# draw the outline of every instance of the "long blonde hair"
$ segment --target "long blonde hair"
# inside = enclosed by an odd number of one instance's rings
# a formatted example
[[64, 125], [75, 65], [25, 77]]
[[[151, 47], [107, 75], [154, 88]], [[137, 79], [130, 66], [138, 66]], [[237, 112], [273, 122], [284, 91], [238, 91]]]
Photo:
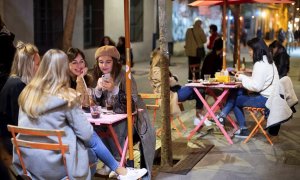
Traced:
[[32, 78], [34, 74], [34, 59], [35, 55], [39, 53], [37, 47], [29, 43], [24, 43], [20, 41], [17, 43], [16, 50], [16, 51], [12, 65], [10, 76], [16, 76], [20, 77], [22, 81], [26, 84], [28, 84]]
[[48, 94], [49, 95], [54, 95], [59, 97], [68, 101], [68, 103], [74, 102], [78, 103], [77, 101], [73, 101], [76, 99], [76, 95], [75, 90], [69, 89], [69, 76], [68, 57], [63, 51], [54, 49], [49, 49], [45, 54], [35, 75], [31, 81], [24, 89], [20, 95], [19, 100], [19, 104], [21, 109], [29, 116], [33, 118], [37, 118], [38, 116], [44, 112]]

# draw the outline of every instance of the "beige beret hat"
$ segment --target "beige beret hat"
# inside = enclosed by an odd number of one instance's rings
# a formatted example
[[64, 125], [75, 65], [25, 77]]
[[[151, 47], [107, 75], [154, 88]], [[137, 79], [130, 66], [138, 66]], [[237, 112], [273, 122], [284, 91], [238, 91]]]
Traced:
[[96, 60], [101, 56], [110, 56], [117, 59], [118, 60], [120, 59], [120, 55], [118, 51], [115, 46], [106, 45], [101, 47], [100, 47], [96, 50], [95, 54], [95, 58]]

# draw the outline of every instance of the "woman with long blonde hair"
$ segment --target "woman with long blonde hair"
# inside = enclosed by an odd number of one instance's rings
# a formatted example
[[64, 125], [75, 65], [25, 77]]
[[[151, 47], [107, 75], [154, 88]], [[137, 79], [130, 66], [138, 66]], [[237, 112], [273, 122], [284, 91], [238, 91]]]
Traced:
[[[119, 165], [104, 145], [98, 136], [94, 133], [93, 128], [86, 118], [80, 106], [80, 99], [75, 90], [69, 87], [70, 81], [68, 59], [67, 55], [62, 50], [51, 49], [45, 53], [38, 70], [31, 82], [25, 87], [19, 97], [20, 111], [18, 125], [24, 127], [43, 129], [53, 129], [64, 130], [67, 135], [62, 138], [62, 142], [69, 145], [69, 153], [66, 153], [67, 173], [61, 161], [61, 155], [52, 151], [37, 150], [33, 152], [25, 148], [22, 151], [23, 156], [28, 158], [24, 160], [32, 179], [63, 179], [68, 173], [69, 179], [91, 179], [91, 173], [89, 167], [90, 160], [95, 158], [88, 154], [88, 149], [118, 174], [120, 179], [138, 179], [148, 171], [144, 169], [127, 169], [123, 167], [119, 167]], [[19, 174], [23, 173], [16, 151], [14, 151], [13, 162]], [[51, 137], [38, 140], [44, 142], [51, 142], [56, 141]], [[18, 139], [29, 140], [36, 137], [31, 137], [19, 135]], [[46, 166], [39, 166], [43, 164]]]
[[4, 144], [3, 146], [10, 155], [12, 152], [11, 134], [7, 130], [7, 124], [17, 125], [19, 109], [18, 103], [18, 99], [19, 95], [25, 86], [30, 82], [36, 71], [39, 65], [40, 60], [39, 51], [35, 45], [27, 43], [20, 42], [18, 42], [16, 47], [16, 51], [12, 65], [11, 69], [10, 76], [6, 82], [0, 94], [0, 115], [1, 119], [0, 128], [0, 135], [3, 139], [2, 143]]

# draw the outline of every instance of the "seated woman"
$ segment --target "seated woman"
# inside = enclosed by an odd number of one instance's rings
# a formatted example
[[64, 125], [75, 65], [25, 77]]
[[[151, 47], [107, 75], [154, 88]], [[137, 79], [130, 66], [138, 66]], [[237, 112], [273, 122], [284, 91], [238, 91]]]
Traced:
[[7, 153], [12, 154], [12, 151], [11, 134], [8, 132], [7, 127], [8, 124], [14, 125], [18, 125], [18, 118], [19, 110], [18, 99], [19, 95], [26, 85], [30, 82], [36, 71], [40, 62], [40, 58], [39, 54], [37, 47], [33, 45], [28, 43], [18, 42], [16, 47], [16, 51], [10, 74], [10, 76], [6, 82], [0, 94], [0, 115], [1, 119], [0, 128], [0, 137], [2, 138], [1, 143], [3, 143], [3, 147], [6, 149]]
[[[277, 103], [281, 100], [278, 99], [279, 93], [277, 90], [279, 87], [279, 79], [278, 72], [268, 48], [263, 39], [254, 38], [247, 42], [247, 44], [249, 47], [249, 53], [253, 60], [253, 71], [251, 77], [241, 74], [236, 74], [237, 78], [241, 81], [244, 89], [237, 89], [236, 91], [231, 91], [226, 104], [221, 112], [217, 117], [222, 124], [224, 124], [225, 118], [232, 109], [238, 122], [241, 129], [235, 133], [235, 137], [245, 138], [250, 134], [247, 128], [246, 123], [245, 117], [243, 111], [243, 107], [248, 107], [246, 106], [261, 108], [266, 108], [266, 115], [268, 115], [270, 109], [275, 107], [273, 103], [275, 99]], [[277, 113], [282, 113], [285, 115], [277, 117], [289, 117], [290, 112], [286, 111], [282, 111], [282, 112], [277, 111]], [[245, 89], [257, 93], [253, 94], [247, 94]], [[282, 103], [282, 109], [286, 110], [286, 104]], [[270, 122], [268, 117], [268, 127], [275, 122]], [[279, 122], [283, 120], [283, 119], [277, 121]], [[271, 112], [275, 114], [275, 111]]]
[[[118, 95], [120, 91], [126, 92], [126, 74], [119, 62], [120, 55], [117, 49], [113, 46], [102, 46], [96, 50], [95, 55], [96, 65], [94, 71], [94, 76], [95, 80], [98, 79], [96, 87], [92, 91], [93, 98], [103, 107], [108, 106], [106, 105], [115, 104], [116, 98], [113, 98]], [[155, 149], [155, 134], [154, 130], [151, 125], [146, 109], [145, 105], [141, 99], [138, 96], [137, 86], [134, 78], [131, 74], [131, 90], [132, 102], [139, 108], [144, 109], [143, 111], [137, 113], [138, 119], [135, 120], [135, 123], [139, 126], [134, 126], [134, 130], [137, 135], [138, 139], [142, 142], [140, 144], [141, 152], [141, 167], [146, 167], [148, 171], [148, 178], [151, 178], [151, 171], [154, 157]], [[123, 121], [114, 125], [113, 127], [119, 139], [119, 140], [122, 147], [127, 136], [127, 121]], [[110, 148], [112, 153], [117, 160], [119, 160], [120, 156], [111, 138], [109, 138], [109, 142], [105, 142], [108, 148]], [[100, 131], [104, 130], [104, 129], [97, 127], [96, 131]]]
[[[124, 36], [120, 36], [118, 40], [117, 47], [116, 45], [118, 52], [119, 50], [120, 56], [120, 60], [119, 60], [122, 65], [126, 65], [126, 51], [125, 42], [125, 38]], [[130, 62], [132, 68], [134, 66], [133, 57], [132, 49], [130, 49]]]
[[[203, 119], [204, 114], [203, 105], [201, 101], [198, 97], [194, 91], [192, 87], [184, 86], [185, 87], [181, 87], [177, 88], [177, 92], [170, 92], [170, 111], [171, 115], [176, 115], [180, 113], [181, 112], [179, 106], [178, 107], [178, 102], [183, 102], [187, 100], [196, 100], [196, 116], [194, 120], [194, 125], [198, 125], [199, 124], [201, 119]], [[161, 74], [160, 65], [162, 58], [161, 54], [160, 53], [158, 48], [157, 50], [153, 51], [152, 55], [152, 61], [149, 74], [149, 78], [151, 85], [154, 89], [154, 93], [161, 93]], [[175, 86], [174, 80], [171, 73], [168, 73], [171, 75], [170, 78], [170, 82], [171, 88], [170, 86], [171, 90], [174, 83]], [[206, 126], [211, 126], [212, 124], [210, 121], [206, 120], [204, 122]]]
[[[118, 173], [120, 179], [137, 179], [144, 175], [147, 171], [144, 169], [138, 170], [119, 167], [117, 162], [103, 144], [97, 135], [93, 132], [93, 128], [86, 118], [80, 107], [80, 103], [76, 91], [69, 87], [68, 61], [65, 53], [59, 50], [51, 49], [45, 53], [36, 74], [32, 80], [24, 89], [20, 95], [19, 99], [20, 111], [18, 125], [24, 127], [46, 129], [58, 129], [63, 130], [67, 133], [62, 139], [63, 143], [69, 145], [69, 153], [66, 153], [67, 173], [61, 161], [61, 154], [51, 152], [53, 151], [37, 150], [22, 148], [25, 163], [32, 179], [63, 179], [68, 174], [70, 179], [91, 179], [91, 175], [89, 167], [88, 147], [90, 147], [99, 159], [110, 166], [114, 171]], [[13, 162], [17, 170], [18, 174], [23, 174], [23, 172], [15, 149], [13, 155]], [[37, 137], [18, 135], [18, 139], [29, 140]], [[49, 139], [41, 139], [41, 141], [54, 141], [50, 136]]]
[[70, 76], [71, 76], [70, 80], [71, 84], [71, 88], [76, 89], [76, 91], [80, 93], [81, 95], [81, 100], [83, 109], [88, 108], [89, 110], [90, 101], [88, 93], [89, 93], [87, 88], [91, 88], [93, 83], [93, 77], [86, 72], [88, 72], [87, 63], [85, 59], [85, 55], [84, 54], [80, 49], [70, 47], [66, 53], [68, 57], [69, 63]]
[[276, 66], [278, 70], [279, 78], [281, 78], [287, 75], [289, 71], [290, 61], [290, 57], [287, 53], [286, 49], [285, 48], [279, 41], [275, 40], [269, 46], [269, 48], [273, 56], [273, 59]]
[[[269, 48], [273, 56], [273, 59], [278, 71], [279, 77], [280, 79], [288, 74], [289, 70], [290, 61], [290, 57], [287, 53], [286, 49], [285, 48], [279, 41], [275, 40], [269, 46]], [[277, 125], [272, 127], [268, 129], [269, 134], [273, 135], [274, 136], [278, 135], [280, 128], [280, 124]]]

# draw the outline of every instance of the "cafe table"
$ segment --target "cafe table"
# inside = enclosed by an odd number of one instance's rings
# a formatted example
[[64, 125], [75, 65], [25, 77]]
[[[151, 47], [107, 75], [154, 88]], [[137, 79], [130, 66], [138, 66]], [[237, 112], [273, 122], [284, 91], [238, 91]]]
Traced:
[[93, 124], [97, 126], [102, 125], [100, 126], [105, 126], [109, 129], [108, 130], [106, 133], [102, 134], [99, 135], [102, 136], [108, 136], [112, 138], [114, 142], [121, 157], [120, 165], [123, 166], [125, 160], [128, 144], [128, 136], [126, 139], [124, 145], [124, 147], [122, 148], [118, 139], [118, 137], [113, 127], [114, 124], [127, 119], [128, 115], [126, 114], [116, 114], [111, 111], [105, 110], [107, 109], [102, 109], [102, 114], [101, 112], [100, 118], [92, 118], [91, 113], [85, 113], [86, 116], [88, 121]]
[[[206, 82], [208, 83], [201, 82], [198, 82], [194, 83], [189, 83], [184, 86], [194, 87], [193, 88], [193, 89], [199, 98], [202, 102], [207, 111], [207, 112], [203, 118], [200, 122], [190, 133], [187, 138], [189, 141], [193, 136], [199, 129], [207, 118], [209, 116], [211, 116], [221, 131], [222, 133], [230, 144], [234, 144], [233, 143], [231, 139], [232, 134], [230, 136], [226, 131], [222, 124], [220, 123], [216, 117], [215, 113], [221, 106], [221, 104], [225, 102], [226, 98], [229, 93], [230, 89], [234, 89], [239, 88], [241, 87], [241, 83], [237, 82], [224, 83], [214, 82]], [[213, 96], [215, 101], [211, 107], [201, 94], [198, 89], [205, 89], [205, 92]], [[232, 133], [236, 131], [238, 130], [238, 127], [234, 121], [228, 115], [227, 118], [234, 128], [233, 132]], [[221, 94], [217, 96], [213, 90], [215, 89], [219, 89], [223, 92]]]

